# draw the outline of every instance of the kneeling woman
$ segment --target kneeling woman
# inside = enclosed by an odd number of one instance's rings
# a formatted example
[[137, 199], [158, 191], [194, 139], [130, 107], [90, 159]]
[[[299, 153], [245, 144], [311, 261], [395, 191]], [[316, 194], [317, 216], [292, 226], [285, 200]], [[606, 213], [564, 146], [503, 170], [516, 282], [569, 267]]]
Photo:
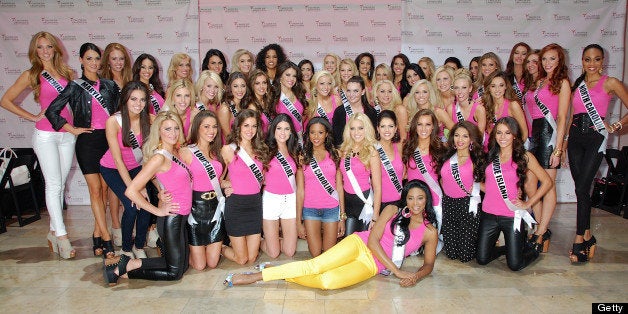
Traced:
[[[323, 289], [337, 289], [347, 287], [366, 280], [387, 269], [400, 279], [400, 285], [405, 287], [412, 286], [432, 272], [434, 266], [438, 236], [437, 230], [431, 222], [436, 221], [430, 190], [426, 183], [418, 180], [412, 180], [404, 187], [399, 207], [392, 205], [386, 207], [371, 231], [359, 232], [349, 236], [319, 256], [309, 260], [290, 263], [275, 267], [266, 268], [258, 273], [229, 275], [225, 281], [225, 285], [240, 285], [253, 283], [260, 280], [268, 281], [282, 279], [305, 286]], [[424, 262], [417, 272], [408, 272], [400, 269], [405, 257], [418, 250], [422, 246], [424, 246]]]
[[[143, 149], [145, 163], [142, 169], [131, 182], [124, 194], [138, 207], [146, 210], [158, 216], [157, 227], [160, 237], [163, 242], [162, 251], [162, 257], [153, 258], [131, 259], [126, 255], [118, 256], [104, 261], [104, 280], [111, 285], [115, 285], [120, 277], [128, 273], [129, 278], [156, 280], [179, 280], [188, 267], [188, 250], [186, 236], [186, 224], [191, 207], [192, 190], [190, 173], [188, 167], [179, 159], [176, 147], [184, 141], [181, 122], [176, 113], [169, 111], [161, 111], [157, 116], [151, 128], [149, 139], [145, 143]], [[161, 201], [159, 207], [153, 206], [146, 198], [145, 186], [154, 176], [160, 184], [161, 190], [168, 192], [172, 199]]]
[[[519, 125], [513, 117], [503, 117], [498, 120], [490, 136], [489, 147], [488, 165], [485, 170], [485, 195], [482, 206], [483, 213], [480, 219], [478, 238], [477, 262], [481, 265], [486, 265], [501, 254], [495, 244], [500, 232], [504, 233], [507, 263], [509, 268], [514, 271], [523, 269], [538, 257], [538, 251], [526, 245], [524, 221], [530, 226], [535, 221], [526, 210], [550, 190], [553, 184], [549, 176], [540, 165], [532, 153], [528, 152], [524, 148]], [[524, 202], [524, 184], [528, 170], [537, 176], [541, 184], [537, 191]]]

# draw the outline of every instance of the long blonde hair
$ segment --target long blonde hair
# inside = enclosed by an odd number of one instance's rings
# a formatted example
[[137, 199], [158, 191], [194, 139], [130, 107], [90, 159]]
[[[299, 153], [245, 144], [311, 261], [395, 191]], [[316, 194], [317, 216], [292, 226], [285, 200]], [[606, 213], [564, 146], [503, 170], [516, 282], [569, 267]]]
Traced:
[[366, 114], [362, 113], [355, 113], [347, 122], [343, 132], [343, 142], [339, 150], [343, 156], [351, 155], [355, 142], [350, 135], [350, 127], [352, 122], [357, 121], [361, 121], [364, 127], [365, 135], [358, 152], [360, 161], [368, 168], [370, 165], [370, 157], [375, 150], [374, 146], [377, 142], [375, 138], [375, 130], [370, 120]]
[[176, 108], [173, 104], [173, 100], [174, 94], [177, 89], [184, 88], [188, 89], [190, 93], [190, 102], [189, 106], [193, 106], [196, 102], [196, 95], [195, 88], [193, 84], [190, 80], [186, 79], [178, 79], [173, 81], [172, 81], [166, 93], [166, 98], [162, 107], [165, 110], [170, 110], [176, 112]]
[[340, 74], [340, 70], [342, 66], [342, 65], [346, 65], [350, 66], [352, 73], [352, 77], [354, 76], [358, 76], [360, 75], [357, 67], [355, 63], [352, 59], [346, 58], [339, 63], [337, 73], [338, 71], [338, 77], [339, 79], [338, 86], [344, 89], [346, 89], [346, 84], [349, 82], [342, 82], [342, 79]]
[[142, 149], [144, 162], [146, 162], [155, 154], [155, 150], [160, 149], [161, 147], [160, 129], [164, 121], [169, 120], [175, 121], [179, 128], [179, 136], [177, 142], [179, 144], [184, 144], [184, 139], [183, 128], [182, 123], [178, 115], [172, 111], [162, 110], [157, 115], [150, 129], [150, 134], [148, 138], [144, 143]]
[[323, 59], [323, 69], [325, 69], [325, 63], [324, 65], [325, 60], [327, 57], [331, 57], [335, 59], [336, 67], [335, 72], [332, 73], [330, 72], [334, 79], [335, 83], [334, 87], [338, 87], [340, 83], [340, 75], [339, 70], [341, 59], [339, 56], [333, 53], [327, 53]]
[[255, 68], [255, 55], [249, 51], [245, 49], [239, 49], [235, 51], [231, 60], [231, 72], [242, 72], [242, 71], [239, 67], [239, 61], [240, 57], [246, 54], [250, 56], [251, 60], [251, 68], [247, 74], [246, 72], [246, 75], [250, 74]]
[[192, 59], [188, 54], [184, 53], [176, 53], [171, 58], [167, 73], [168, 79], [168, 84], [172, 84], [171, 82], [175, 81], [176, 79], [176, 69], [181, 61], [188, 59], [190, 62], [190, 66], [189, 79], [193, 78], [194, 71], [191, 65]]
[[200, 73], [198, 80], [197, 79], [195, 86], [195, 92], [197, 96], [197, 101], [199, 101], [206, 105], [206, 101], [211, 101], [208, 99], [203, 99], [205, 98], [202, 92], [203, 87], [204, 89], [205, 82], [207, 79], [211, 79], [217, 84], [218, 88], [218, 92], [215, 97], [215, 98], [211, 103], [217, 106], [221, 104], [224, 91], [224, 86], [222, 81], [218, 73], [209, 70], [205, 70]]
[[124, 66], [122, 70], [122, 80], [123, 78], [122, 86], [118, 86], [121, 90], [128, 82], [132, 80], [133, 76], [131, 62], [131, 58], [129, 53], [126, 47], [119, 43], [111, 43], [106, 46], [103, 54], [101, 72], [101, 77], [108, 79], [113, 80], [114, 76], [109, 64], [109, 55], [115, 50], [121, 51], [124, 55], [125, 59], [124, 62]]
[[419, 86], [424, 85], [426, 86], [429, 92], [429, 107], [428, 109], [433, 111], [435, 106], [439, 102], [437, 94], [433, 86], [429, 81], [425, 79], [421, 79], [414, 84], [408, 95], [410, 97], [407, 103], [408, 117], [412, 117], [419, 111], [418, 104], [415, 99], [414, 95]]
[[376, 83], [373, 87], [372, 94], [372, 98], [377, 106], [378, 104], [379, 106], [379, 101], [377, 97], [377, 92], [382, 85], [387, 84], [389, 85], [392, 91], [393, 96], [392, 99], [392, 108], [388, 109], [394, 111], [397, 106], [402, 104], [402, 100], [398, 91], [393, 82], [389, 80], [381, 80]]
[[385, 72], [386, 70], [386, 75], [388, 76], [388, 80], [391, 80], [392, 82], [393, 76], [392, 70], [389, 65], [384, 63], [381, 63], [376, 66], [372, 76], [371, 81], [374, 83], [376, 83], [377, 79], [376, 78], [376, 74], [378, 69], [384, 69]]
[[59, 75], [69, 81], [73, 80], [73, 70], [63, 61], [64, 55], [63, 51], [56, 37], [50, 33], [45, 31], [41, 31], [32, 36], [29, 46], [28, 54], [31, 67], [29, 70], [29, 80], [30, 86], [33, 91], [33, 95], [35, 102], [39, 102], [40, 90], [40, 81], [39, 76], [44, 69], [44, 66], [37, 53], [37, 39], [44, 38], [48, 40], [54, 49], [54, 54], [51, 61], [52, 65]]
[[425, 57], [420, 58], [417, 63], [420, 67], [420, 63], [424, 61], [427, 65], [428, 70], [429, 68], [429, 75], [426, 73], [427, 79], [430, 80], [435, 71], [435, 64], [433, 60], [429, 57], [425, 56]]
[[331, 79], [332, 87], [330, 90], [329, 97], [333, 97], [334, 92], [333, 88], [336, 84], [335, 80], [332, 74], [326, 70], [322, 70], [315, 73], [311, 79], [310, 83], [312, 87], [310, 92], [311, 98], [309, 101], [309, 106], [307, 106], [307, 111], [306, 115], [310, 118], [315, 117], [317, 111], [319, 99], [318, 90], [317, 92], [318, 81], [322, 78], [327, 77]]

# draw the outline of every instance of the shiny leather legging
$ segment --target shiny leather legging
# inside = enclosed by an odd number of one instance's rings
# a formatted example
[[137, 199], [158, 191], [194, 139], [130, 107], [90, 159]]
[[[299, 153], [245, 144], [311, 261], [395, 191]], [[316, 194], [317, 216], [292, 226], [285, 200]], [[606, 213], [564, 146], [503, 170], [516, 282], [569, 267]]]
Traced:
[[477, 263], [484, 266], [501, 255], [500, 249], [495, 245], [501, 231], [504, 233], [506, 257], [508, 266], [511, 270], [516, 271], [523, 269], [538, 257], [536, 250], [527, 247], [525, 227], [523, 220], [520, 226], [520, 231], [515, 231], [513, 225], [514, 217], [499, 216], [482, 212], [481, 215], [478, 236]]
[[142, 259], [142, 266], [138, 269], [128, 272], [129, 278], [136, 279], [158, 280], [162, 281], [179, 280], [187, 269], [189, 264], [189, 249], [187, 243], [187, 236], [186, 227], [188, 215], [174, 215], [176, 216], [157, 217], [157, 229], [160, 235], [162, 242], [162, 257], [148, 258]]
[[[362, 212], [364, 206], [364, 202], [355, 194], [352, 194], [345, 191], [344, 193], [345, 203], [345, 212], [347, 216], [347, 219], [345, 223], [346, 228], [345, 233], [346, 236], [350, 235], [356, 232], [368, 230], [369, 225], [370, 221], [365, 223], [358, 218]], [[362, 192], [365, 197], [369, 197], [370, 190]]]

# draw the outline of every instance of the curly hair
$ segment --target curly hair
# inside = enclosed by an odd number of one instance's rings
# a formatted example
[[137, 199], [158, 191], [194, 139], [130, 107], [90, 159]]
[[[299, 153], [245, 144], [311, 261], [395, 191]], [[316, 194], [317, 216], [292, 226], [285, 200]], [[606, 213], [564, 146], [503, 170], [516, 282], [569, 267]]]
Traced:
[[419, 143], [419, 138], [417, 130], [417, 124], [420, 117], [425, 116], [430, 117], [433, 128], [430, 134], [430, 141], [429, 148], [433, 166], [436, 165], [443, 151], [443, 145], [438, 135], [439, 130], [438, 125], [438, 121], [433, 111], [426, 109], [421, 109], [415, 114], [410, 123], [409, 135], [403, 146], [402, 161], [410, 169], [409, 162], [413, 158], [413, 154]]
[[241, 72], [232, 72], [229, 77], [225, 86], [225, 93], [223, 99], [225, 103], [229, 104], [234, 101], [234, 94], [231, 86], [236, 79], [241, 79], [245, 82], [246, 90], [245, 94], [240, 102], [238, 109], [243, 109], [247, 107], [248, 103], [248, 99], [250, 96], [250, 91], [246, 82], [246, 76]]
[[[407, 198], [411, 189], [418, 188], [422, 190], [426, 197], [426, 202], [423, 214], [423, 224], [427, 226], [431, 223], [436, 229], [438, 225], [435, 211], [433, 207], [433, 201], [431, 191], [428, 185], [423, 181], [416, 179], [407, 182], [404, 186], [402, 191], [400, 200], [398, 202], [398, 208], [403, 210], [407, 205]], [[403, 239], [400, 239], [394, 244], [401, 245], [405, 244], [409, 241], [410, 237], [409, 225], [412, 217], [404, 217], [400, 209], [391, 221], [390, 226], [390, 230], [394, 236], [395, 232], [395, 227], [399, 225], [404, 235]]]
[[329, 153], [331, 158], [334, 162], [337, 167], [340, 161], [340, 157], [333, 143], [332, 131], [332, 127], [330, 123], [326, 118], [320, 117], [314, 117], [308, 121], [307, 125], [303, 134], [303, 148], [300, 160], [301, 160], [301, 165], [308, 165], [311, 159], [314, 158], [313, 153], [313, 146], [309, 138], [309, 133], [312, 126], [316, 124], [321, 124], [325, 128], [326, 136], [324, 142], [324, 146], [325, 150]]
[[[569, 80], [568, 73], [568, 68], [566, 64], [566, 57], [564, 49], [560, 45], [553, 43], [542, 48], [540, 54], [542, 64], [543, 55], [552, 50], [556, 51], [558, 56], [558, 64], [554, 71], [549, 79], [549, 89], [552, 94], [556, 95], [560, 93], [561, 85], [562, 80], [565, 79]], [[539, 66], [539, 78], [543, 79], [547, 78], [548, 74], [545, 70], [543, 66]]]
[[49, 32], [41, 31], [32, 36], [29, 46], [28, 55], [31, 66], [29, 70], [29, 85], [33, 91], [33, 95], [35, 102], [39, 102], [40, 90], [40, 81], [39, 76], [44, 69], [43, 64], [37, 53], [37, 41], [41, 38], [48, 40], [54, 52], [51, 62], [54, 69], [64, 78], [68, 81], [73, 80], [73, 71], [64, 61], [64, 51], [56, 37]]
[[[493, 97], [490, 92], [490, 88], [492, 81], [496, 78], [502, 78], [505, 83], [505, 88], [504, 99], [510, 102], [515, 101], [519, 101], [514, 92], [511, 82], [508, 78], [507, 74], [502, 71], [495, 71], [490, 75], [486, 78], [484, 86], [485, 93], [483, 94], [482, 99], [484, 104], [486, 119], [487, 124], [492, 124], [494, 120], [496, 114], [495, 109], [496, 103], [495, 105]], [[504, 102], [504, 106], [507, 106], [508, 104]]]
[[[271, 117], [271, 119], [277, 115], [274, 102], [273, 91], [271, 83], [269, 78], [267, 74], [259, 69], [254, 69], [256, 70], [251, 71], [248, 78], [248, 88], [251, 93], [249, 99], [251, 104], [255, 107], [257, 111], [265, 113]], [[262, 99], [258, 99], [254, 91], [255, 81], [258, 79], [256, 78], [264, 76], [267, 85], [267, 89], [266, 93], [262, 97]]]
[[[159, 66], [156, 59], [150, 54], [143, 53], [137, 57], [132, 67], [133, 80], [140, 81], [140, 71], [142, 67], [142, 62], [147, 59], [152, 63], [153, 70], [153, 74], [149, 79], [149, 84], [152, 85], [152, 90], [156, 91], [160, 96], [164, 97], [164, 91], [162, 82], [160, 78]], [[148, 87], [151, 88], [151, 86]]]
[[[298, 101], [302, 104], [304, 108], [304, 112], [307, 112], [307, 108], [308, 104], [307, 100], [305, 96], [306, 91], [304, 90], [302, 82], [302, 74], [300, 68], [294, 63], [290, 61], [287, 61], [280, 64], [277, 69], [276, 74], [275, 81], [280, 82], [282, 76], [287, 70], [291, 69], [296, 72], [296, 81], [291, 89]], [[280, 102], [281, 92], [281, 84], [273, 84], [273, 101], [272, 103], [274, 107]]]
[[277, 64], [280, 65], [286, 61], [287, 59], [286, 55], [282, 47], [279, 44], [273, 43], [262, 48], [257, 55], [258, 56], [255, 61], [256, 68], [266, 72], [268, 71], [265, 61], [266, 56], [269, 50], [274, 50], [277, 55]]
[[241, 133], [242, 124], [249, 118], [254, 118], [257, 126], [256, 133], [251, 142], [252, 149], [257, 159], [263, 163], [264, 170], [268, 170], [269, 156], [269, 151], [268, 146], [264, 143], [261, 118], [259, 113], [257, 111], [249, 109], [243, 109], [236, 116], [226, 143], [232, 143], [236, 144], [236, 148], [234, 152], [236, 156], [240, 148], [240, 144], [242, 140]]
[[512, 151], [512, 161], [516, 163], [517, 167], [517, 171], [516, 171], [518, 179], [517, 184], [522, 200], [526, 199], [524, 186], [526, 180], [527, 166], [528, 160], [526, 156], [526, 148], [525, 150], [521, 134], [521, 130], [517, 121], [511, 117], [502, 117], [497, 122], [490, 135], [489, 142], [489, 149], [487, 161], [487, 166], [490, 167], [490, 163], [496, 158], [499, 158], [499, 155], [501, 148], [497, 143], [496, 136], [497, 129], [499, 125], [505, 125], [509, 130], [513, 136]]
[[231, 60], [231, 71], [234, 72], [242, 72], [239, 65], [240, 59], [243, 55], [248, 55], [251, 61], [251, 68], [248, 73], [244, 74], [246, 75], [250, 74], [254, 69], [255, 61], [255, 56], [249, 51], [245, 49], [239, 49], [235, 51]]
[[485, 157], [482, 144], [482, 139], [478, 127], [469, 121], [461, 121], [454, 125], [451, 131], [447, 143], [446, 151], [442, 155], [437, 164], [436, 171], [440, 179], [441, 170], [445, 162], [455, 154], [458, 152], [455, 143], [455, 134], [458, 129], [463, 129], [467, 131], [472, 145], [470, 145], [469, 150], [470, 157], [473, 164], [473, 174], [475, 182], [483, 182], [485, 174], [484, 171], [484, 167]]

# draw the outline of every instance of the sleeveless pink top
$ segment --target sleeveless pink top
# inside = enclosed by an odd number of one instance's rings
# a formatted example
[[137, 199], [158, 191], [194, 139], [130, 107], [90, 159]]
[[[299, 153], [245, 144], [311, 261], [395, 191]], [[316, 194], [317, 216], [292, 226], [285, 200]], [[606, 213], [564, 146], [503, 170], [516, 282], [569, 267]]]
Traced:
[[[279, 194], [283, 195], [295, 193], [292, 186], [289, 181], [285, 171], [281, 164], [279, 162], [275, 155], [271, 160], [269, 164], [269, 168], [265, 175], [267, 177], [272, 179], [267, 180], [264, 190], [274, 194]], [[289, 154], [283, 156], [288, 162], [293, 174], [296, 174], [297, 169], [296, 164], [293, 158]]]
[[[539, 100], [548, 108], [551, 113], [553, 118], [556, 119], [556, 117], [558, 110], [559, 95], [553, 95], [549, 89], [549, 85], [546, 79], [541, 89], [539, 90], [538, 95]], [[529, 109], [530, 114], [532, 119], [544, 118], [543, 114], [537, 105], [534, 98], [534, 92], [532, 92], [531, 101], [530, 103], [526, 97], [526, 103]]]
[[[309, 164], [303, 166], [304, 180], [304, 202], [303, 206], [309, 208], [333, 208], [339, 205], [339, 202], [327, 193], [315, 175]], [[336, 165], [327, 152], [325, 159], [317, 162], [323, 174], [332, 187], [336, 190]]]
[[[452, 198], [462, 198], [468, 196], [465, 191], [460, 188], [454, 177], [452, 172], [450, 160], [446, 160], [441, 169], [441, 186], [444, 194]], [[458, 163], [458, 169], [460, 178], [467, 191], [471, 191], [473, 184], [473, 164], [469, 156], [464, 163]]]
[[[413, 157], [414, 156], [410, 156], [408, 163], [407, 176], [408, 181], [415, 179], [420, 179], [418, 180], [426, 181], [425, 180], [419, 169], [418, 169]], [[423, 155], [422, 157], [428, 174], [432, 177], [435, 182], [438, 182], [438, 177], [435, 169], [432, 165], [432, 159], [430, 155]], [[435, 192], [431, 190], [433, 198], [433, 205], [436, 206], [440, 205], [441, 200]]]
[[[501, 195], [493, 174], [492, 161], [485, 170], [486, 179], [485, 182], [485, 194], [482, 205], [482, 210], [487, 213], [500, 216], [510, 217], [514, 217], [514, 213], [507, 207]], [[511, 159], [501, 164], [502, 175], [505, 181], [509, 199], [512, 201], [518, 197], [519, 191], [517, 186], [518, 178], [516, 173], [517, 165]]]
[[[56, 89], [45, 80], [41, 74], [39, 75], [40, 85], [40, 90], [39, 103], [42, 110], [46, 110], [50, 104], [59, 94]], [[49, 121], [46, 116], [35, 123], [35, 128], [38, 130], [52, 132], [56, 132]], [[73, 119], [68, 107], [69, 106], [65, 106], [60, 113], [60, 116], [64, 118], [69, 124], [73, 125]], [[64, 77], [60, 77], [57, 81], [64, 89], [67, 86], [68, 82]], [[66, 132], [62, 127], [58, 132]]]
[[[283, 113], [287, 114], [292, 120], [295, 128], [295, 131], [298, 133], [302, 132], [303, 126], [303, 122], [300, 122], [293, 116], [281, 100], [277, 103], [276, 107], [276, 111], [278, 114]], [[303, 117], [304, 107], [297, 98], [293, 104], [294, 106], [297, 110], [301, 116], [303, 121]]]
[[[106, 122], [109, 117], [109, 113], [102, 106], [93, 96], [91, 99], [92, 112], [91, 127], [95, 129], [106, 129]], [[100, 91], [100, 81], [98, 80], [94, 86], [93, 86], [95, 90]]]
[[186, 109], [184, 121], [182, 121], [183, 123], [183, 129], [184, 137], [187, 138], [189, 134], [191, 123], [191, 111], [192, 106], [190, 106]]
[[[472, 106], [470, 110], [469, 116], [463, 118], [466, 120], [464, 121], [468, 121], [477, 126], [478, 122], [474, 119], [475, 112], [479, 103], [475, 101], [473, 101]], [[456, 103], [455, 101], [453, 105], [452, 103], [452, 119], [454, 123], [456, 123], [460, 122], [458, 119], [456, 112]]]
[[[233, 194], [244, 195], [250, 195], [259, 193], [261, 191], [261, 187], [252, 171], [240, 157], [236, 153], [231, 163], [227, 166], [229, 173], [228, 173], [233, 189]], [[261, 171], [263, 166], [262, 162], [251, 156], [254, 162]]]
[[[193, 153], [192, 160], [188, 166], [191, 172], [193, 177], [192, 182], [192, 187], [194, 191], [203, 192], [214, 191], [214, 187], [212, 185], [204, 166]], [[217, 176], [220, 177], [223, 171], [223, 166], [219, 161], [215, 159], [211, 159], [206, 157], [211, 164]]]
[[192, 195], [192, 187], [188, 171], [174, 161], [171, 161], [171, 165], [169, 170], [162, 173], [158, 173], [155, 175], [165, 190], [171, 193], [173, 202], [178, 203], [180, 207], [179, 211], [179, 215], [187, 215], [191, 213]]
[[[591, 101], [601, 117], [604, 118], [607, 112], [608, 106], [612, 97], [612, 96], [605, 92], [604, 87], [604, 83], [609, 76], [602, 76], [593, 88], [589, 89], [588, 88]], [[574, 115], [581, 113], [587, 113], [586, 109], [583, 102], [578, 89], [576, 89], [573, 94], [572, 97], [574, 111]]]
[[350, 157], [350, 162], [351, 170], [355, 177], [361, 190], [362, 191], [354, 191], [353, 187], [350, 182], [345, 169], [344, 165], [345, 159], [341, 159], [340, 163], [340, 167], [343, 178], [343, 183], [344, 191], [348, 193], [355, 194], [359, 192], [369, 190], [371, 186], [370, 183], [370, 169], [366, 168], [364, 164], [360, 161], [359, 157]]
[[[524, 95], [524, 104], [525, 102], [524, 110], [527, 112], [526, 117], [526, 121], [528, 129], [528, 137], [532, 137], [532, 120], [534, 119], [531, 114], [531, 108], [532, 106], [536, 107], [536, 104], [534, 100], [534, 91], [527, 91]], [[530, 121], [528, 121], [528, 114], [530, 117]]]
[[[122, 129], [121, 126], [117, 134], [117, 138], [120, 151], [123, 162], [128, 171], [141, 165], [137, 162], [133, 153], [133, 148], [124, 146], [122, 139]], [[103, 156], [100, 161], [100, 165], [107, 168], [115, 169], [117, 168], [112, 154], [110, 149], [108, 149]], [[141, 148], [143, 142], [141, 133], [135, 135]]]
[[[398, 193], [387, 172], [382, 163], [381, 169], [382, 167], [382, 203], [387, 202], [391, 202], [396, 201], [400, 199], [400, 193]], [[399, 152], [399, 143], [393, 143], [394, 157], [388, 156], [391, 161], [394, 170], [400, 183], [402, 183], [403, 175], [403, 165], [402, 158]]]
[[[420, 226], [414, 229], [410, 230], [409, 234], [410, 238], [406, 243], [404, 249], [404, 256], [407, 257], [412, 253], [418, 250], [422, 245], [424, 233], [427, 227], [423, 223]], [[395, 237], [391, 229], [392, 218], [387, 223], [381, 238], [380, 243], [384, 251], [390, 259], [392, 256], [392, 252], [395, 240]], [[363, 231], [354, 233], [363, 240], [366, 245], [368, 245], [368, 238], [370, 234], [370, 231]], [[379, 272], [386, 268], [373, 254], [373, 257]]]
[[[162, 96], [157, 93], [157, 92], [153, 90], [151, 93], [150, 97], [155, 99], [156, 100], [158, 104], [160, 109], [162, 108], [165, 101]], [[157, 114], [153, 106], [151, 98], [147, 100], [147, 105], [149, 108], [149, 113], [155, 115]]]

